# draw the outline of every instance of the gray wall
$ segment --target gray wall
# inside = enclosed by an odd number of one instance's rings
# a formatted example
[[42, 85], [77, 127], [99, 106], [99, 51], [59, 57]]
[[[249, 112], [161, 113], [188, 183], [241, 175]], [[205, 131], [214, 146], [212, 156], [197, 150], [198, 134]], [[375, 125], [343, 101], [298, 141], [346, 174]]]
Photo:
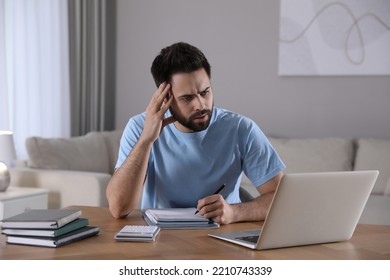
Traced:
[[247, 115], [256, 121], [266, 134], [275, 136], [294, 137], [323, 137], [327, 136], [352, 138], [363, 137], [379, 137], [390, 138], [390, 76], [318, 77], [281, 77], [277, 75], [278, 55], [279, 8], [279, 0], [245, 0], [241, 1], [211, 0], [186, 1], [180, 0], [118, 0], [117, 31], [117, 77], [116, 128], [123, 128], [130, 116], [144, 111], [155, 88], [150, 72], [150, 64], [161, 48], [178, 41], [184, 41], [195, 45], [204, 52], [212, 66], [212, 83], [216, 106], [223, 107]]

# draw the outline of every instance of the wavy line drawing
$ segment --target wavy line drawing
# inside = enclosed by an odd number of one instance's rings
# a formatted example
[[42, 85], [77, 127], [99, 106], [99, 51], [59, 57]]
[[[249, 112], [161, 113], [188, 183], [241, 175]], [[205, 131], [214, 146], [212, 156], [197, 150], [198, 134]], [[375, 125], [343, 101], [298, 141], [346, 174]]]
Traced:
[[[364, 63], [365, 59], [365, 46], [363, 36], [360, 25], [363, 20], [370, 17], [373, 18], [381, 25], [390, 32], [390, 26], [383, 21], [379, 16], [373, 13], [365, 13], [358, 17], [356, 17], [350, 8], [346, 4], [339, 2], [333, 2], [326, 5], [319, 10], [303, 29], [298, 35], [291, 39], [287, 39], [279, 38], [280, 42], [290, 44], [295, 42], [304, 36], [316, 20], [326, 11], [334, 7], [339, 7], [346, 11], [353, 21], [352, 25], [348, 28], [344, 42], [344, 52], [346, 57], [352, 64], [356, 65], [360, 65]], [[355, 28], [358, 36], [359, 47], [361, 50], [360, 58], [356, 60], [352, 58], [349, 52], [349, 43], [352, 32]]]

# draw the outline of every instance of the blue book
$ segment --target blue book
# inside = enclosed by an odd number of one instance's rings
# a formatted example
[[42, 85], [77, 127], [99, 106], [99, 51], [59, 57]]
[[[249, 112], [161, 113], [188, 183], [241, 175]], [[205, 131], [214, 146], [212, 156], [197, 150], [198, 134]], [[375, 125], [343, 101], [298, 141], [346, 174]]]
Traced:
[[86, 226], [58, 237], [39, 237], [33, 236], [35, 237], [27, 236], [11, 236], [13, 235], [7, 236], [6, 242], [12, 244], [31, 245], [35, 246], [54, 247], [59, 247], [64, 245], [70, 243], [90, 237], [99, 233], [100, 230], [99, 227]]

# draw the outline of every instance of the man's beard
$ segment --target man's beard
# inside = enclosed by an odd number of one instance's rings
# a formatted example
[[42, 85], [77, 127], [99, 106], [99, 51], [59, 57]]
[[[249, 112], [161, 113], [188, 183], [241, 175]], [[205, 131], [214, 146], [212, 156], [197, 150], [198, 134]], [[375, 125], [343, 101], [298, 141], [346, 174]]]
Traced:
[[[213, 110], [205, 109], [194, 113], [188, 118], [183, 117], [183, 116], [175, 111], [170, 106], [169, 110], [173, 117], [182, 125], [190, 130], [194, 132], [198, 132], [207, 129], [211, 121], [212, 113]], [[202, 115], [207, 115], [208, 117], [206, 121], [202, 122], [196, 122], [195, 124], [194, 120], [195, 118], [200, 116]]]

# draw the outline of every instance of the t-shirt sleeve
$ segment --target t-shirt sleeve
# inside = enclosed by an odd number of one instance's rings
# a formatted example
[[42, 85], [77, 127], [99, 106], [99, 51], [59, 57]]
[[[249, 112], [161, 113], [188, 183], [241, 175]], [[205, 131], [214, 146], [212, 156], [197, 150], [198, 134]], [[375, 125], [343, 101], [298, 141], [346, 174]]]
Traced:
[[243, 160], [243, 171], [251, 181], [253, 185], [257, 187], [267, 182], [275, 176], [286, 167], [273, 147], [259, 127], [255, 123], [251, 121], [248, 129]]
[[127, 124], [125, 128], [120, 141], [120, 145], [118, 155], [118, 159], [115, 168], [120, 168], [123, 163], [126, 159], [137, 142], [141, 134], [143, 129], [144, 117], [143, 115], [139, 115], [130, 119]]

